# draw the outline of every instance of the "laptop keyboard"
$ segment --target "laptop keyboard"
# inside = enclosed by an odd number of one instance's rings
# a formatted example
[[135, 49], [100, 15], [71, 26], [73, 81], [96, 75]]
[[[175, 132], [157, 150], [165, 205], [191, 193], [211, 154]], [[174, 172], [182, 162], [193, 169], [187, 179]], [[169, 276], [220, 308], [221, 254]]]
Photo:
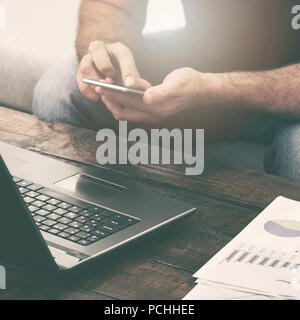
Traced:
[[81, 245], [86, 246], [128, 227], [140, 221], [140, 220], [97, 206], [91, 204], [59, 193], [28, 181], [13, 176], [13, 178], [28, 208], [31, 213], [36, 224], [40, 230], [68, 240]]

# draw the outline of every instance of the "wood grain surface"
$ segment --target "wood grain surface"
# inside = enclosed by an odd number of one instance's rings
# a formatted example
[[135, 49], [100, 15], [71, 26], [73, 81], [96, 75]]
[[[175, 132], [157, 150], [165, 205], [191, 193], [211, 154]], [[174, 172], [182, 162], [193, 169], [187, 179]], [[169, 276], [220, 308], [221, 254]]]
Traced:
[[[206, 163], [204, 174], [200, 176], [185, 176], [183, 166], [127, 165], [114, 165], [109, 167], [144, 187], [172, 198], [189, 202], [197, 208], [197, 212], [189, 218], [143, 239], [121, 250], [117, 254], [91, 264], [75, 276], [55, 281], [45, 279], [19, 271], [7, 269], [7, 290], [0, 291], [0, 299], [155, 299], [180, 299], [194, 287], [193, 273], [206, 262], [238, 233], [267, 205], [279, 194], [300, 201], [300, 184], [277, 177], [231, 166], [221, 162], [216, 163]], [[0, 140], [18, 146], [67, 161], [79, 166], [98, 166], [95, 155], [100, 142], [96, 142], [96, 132], [60, 123], [49, 123], [40, 121], [32, 115], [6, 108], [0, 106]]]

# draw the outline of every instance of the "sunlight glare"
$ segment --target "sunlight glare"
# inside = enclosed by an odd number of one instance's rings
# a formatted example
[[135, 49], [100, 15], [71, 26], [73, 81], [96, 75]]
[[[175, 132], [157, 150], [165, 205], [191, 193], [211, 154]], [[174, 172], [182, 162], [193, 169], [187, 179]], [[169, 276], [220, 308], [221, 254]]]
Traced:
[[153, 33], [161, 31], [174, 30], [184, 28], [186, 24], [186, 21], [183, 6], [181, 0], [149, 0], [146, 22], [143, 32], [145, 34]]

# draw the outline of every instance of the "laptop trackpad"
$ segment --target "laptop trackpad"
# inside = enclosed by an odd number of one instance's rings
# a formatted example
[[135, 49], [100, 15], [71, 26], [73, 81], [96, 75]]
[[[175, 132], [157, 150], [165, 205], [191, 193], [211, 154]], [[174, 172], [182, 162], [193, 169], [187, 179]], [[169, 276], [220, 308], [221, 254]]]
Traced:
[[103, 199], [117, 194], [118, 193], [126, 190], [127, 189], [123, 186], [112, 183], [108, 181], [93, 177], [88, 175], [82, 174], [76, 174], [72, 176], [59, 181], [54, 183], [55, 186], [61, 188], [70, 192], [74, 193], [77, 197], [92, 201]]

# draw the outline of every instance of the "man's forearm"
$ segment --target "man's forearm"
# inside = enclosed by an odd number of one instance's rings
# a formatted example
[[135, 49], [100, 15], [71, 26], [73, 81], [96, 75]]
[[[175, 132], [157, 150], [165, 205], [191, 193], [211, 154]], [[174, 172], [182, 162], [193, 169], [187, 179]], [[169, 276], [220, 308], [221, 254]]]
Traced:
[[79, 24], [76, 45], [77, 54], [80, 60], [88, 51], [88, 47], [91, 42], [95, 40], [99, 40], [107, 42], [122, 42], [133, 50], [137, 47], [142, 38], [142, 29], [144, 24], [146, 11], [147, 1], [145, 0], [126, 0], [122, 1], [110, 0], [106, 1], [96, 0], [82, 0], [79, 16]]
[[300, 119], [300, 64], [296, 64], [274, 70], [258, 72], [249, 72], [231, 73], [220, 75], [221, 79], [219, 88], [219, 95], [220, 103], [224, 102], [227, 107], [233, 106], [237, 110], [245, 112], [267, 113], [293, 119]]

